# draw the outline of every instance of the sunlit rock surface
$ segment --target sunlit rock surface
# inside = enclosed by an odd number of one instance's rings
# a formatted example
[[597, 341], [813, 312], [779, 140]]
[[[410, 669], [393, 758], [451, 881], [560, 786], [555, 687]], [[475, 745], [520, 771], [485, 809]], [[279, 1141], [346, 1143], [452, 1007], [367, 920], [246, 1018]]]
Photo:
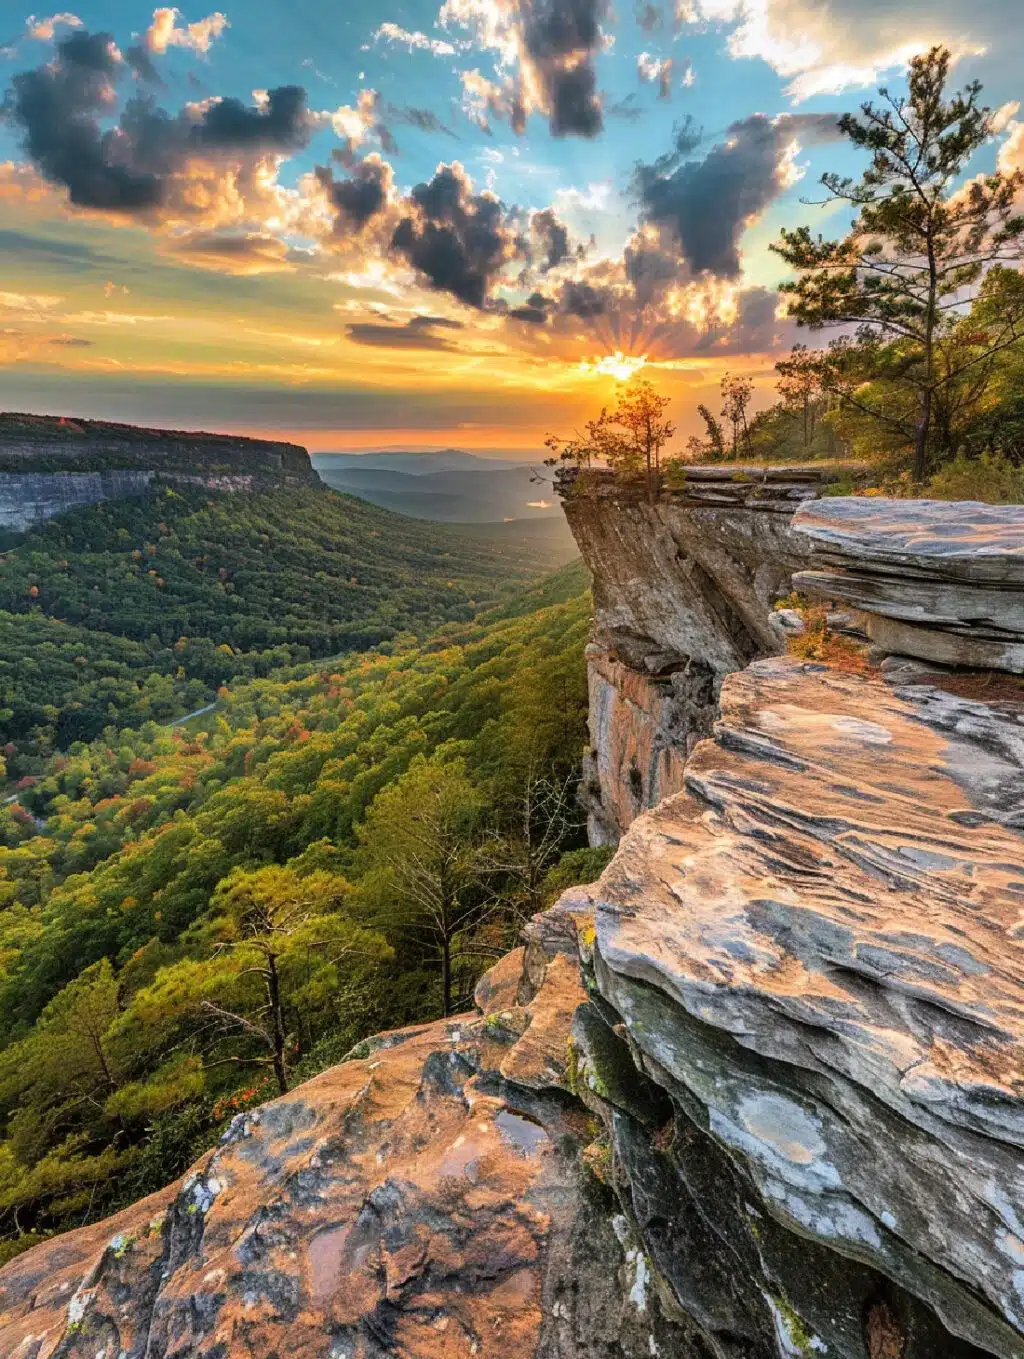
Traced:
[[583, 997], [576, 960], [533, 942], [532, 970], [543, 981], [537, 994], [523, 977], [523, 952], [510, 955], [480, 990], [485, 1012], [372, 1039], [359, 1055], [284, 1097], [236, 1119], [221, 1145], [177, 1184], [105, 1222], [62, 1237], [19, 1257], [0, 1274], [0, 1354], [6, 1358], [215, 1359], [237, 1356], [359, 1359], [398, 1354], [413, 1359], [486, 1359], [690, 1356], [685, 1327], [667, 1322], [646, 1283], [642, 1255], [610, 1192], [583, 1167], [580, 1152], [594, 1136], [595, 1120], [568, 1091], [569, 1023]]
[[799, 508], [792, 527], [814, 561], [814, 568], [796, 574], [795, 586], [851, 605], [862, 612], [865, 631], [883, 649], [953, 666], [978, 667], [1024, 672], [1024, 507], [961, 502], [881, 500], [853, 497], [828, 499]]
[[[1024, 705], [985, 706], [923, 685], [892, 691], [883, 682], [771, 659], [725, 681], [715, 741], [702, 744], [688, 763], [685, 792], [635, 823], [596, 891], [597, 913], [593, 965], [596, 983], [641, 1068], [671, 1099], [686, 1129], [666, 1184], [682, 1181], [710, 1231], [724, 1234], [767, 1298], [780, 1294], [820, 1353], [865, 1356], [865, 1332], [852, 1316], [870, 1302], [870, 1286], [841, 1271], [817, 1297], [810, 1274], [849, 1260], [887, 1277], [932, 1316], [897, 1305], [907, 1329], [898, 1356], [962, 1354], [952, 1336], [1000, 1357], [1024, 1355], [1024, 838], [1012, 823], [1024, 776]], [[749, 1299], [743, 1316], [730, 1312], [728, 1279], [707, 1287], [693, 1271], [696, 1237], [685, 1210], [660, 1220], [641, 1201], [635, 1212], [654, 1262], [715, 1329], [754, 1335], [758, 1308]], [[640, 1163], [650, 1154], [635, 1118], [611, 1123], [631, 1180], [647, 1193]], [[698, 1133], [719, 1155], [728, 1190], [694, 1187], [691, 1143]], [[695, 1173], [706, 1177], [716, 1157], [707, 1149]]]

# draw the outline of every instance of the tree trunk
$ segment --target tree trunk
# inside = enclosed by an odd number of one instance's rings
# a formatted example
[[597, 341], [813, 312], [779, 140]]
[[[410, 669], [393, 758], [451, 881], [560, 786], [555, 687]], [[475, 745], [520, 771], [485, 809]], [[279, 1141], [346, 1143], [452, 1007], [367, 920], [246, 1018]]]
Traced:
[[919, 484], [923, 482], [928, 470], [928, 443], [931, 420], [932, 398], [932, 391], [930, 386], [923, 388], [921, 395], [921, 412], [916, 431], [912, 476], [915, 483]]
[[280, 1094], [288, 1093], [288, 1086], [285, 1062], [285, 1039], [279, 981], [274, 954], [269, 956], [266, 978], [268, 1000], [271, 1015], [273, 1054], [273, 1066]]
[[441, 941], [442, 989], [442, 1009], [443, 1017], [447, 1018], [451, 1013], [451, 984], [452, 986], [450, 939], [446, 935]]

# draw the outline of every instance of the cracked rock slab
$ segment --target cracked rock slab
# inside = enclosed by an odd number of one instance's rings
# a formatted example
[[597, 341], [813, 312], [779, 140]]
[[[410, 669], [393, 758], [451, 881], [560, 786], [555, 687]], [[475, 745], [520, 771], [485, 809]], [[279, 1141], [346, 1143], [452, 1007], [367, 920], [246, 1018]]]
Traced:
[[949, 1332], [1002, 1359], [1024, 1356], [1024, 835], [998, 819], [998, 790], [1024, 775], [1018, 719], [922, 685], [907, 690], [789, 660], [768, 660], [726, 680], [715, 740], [700, 745], [686, 768], [687, 790], [634, 823], [597, 889], [596, 983], [650, 1071], [752, 1178], [766, 1210], [787, 1229], [885, 1273], [932, 1308]]
[[[638, 1266], [616, 1231], [612, 1206], [595, 1194], [577, 1156], [593, 1135], [590, 1117], [562, 1086], [572, 1013], [583, 994], [567, 953], [553, 952], [546, 969], [535, 959], [533, 997], [518, 1011], [523, 1034], [472, 1014], [383, 1036], [364, 1051], [283, 1097], [235, 1119], [217, 1148], [203, 1157], [184, 1179], [108, 1220], [41, 1244], [0, 1271], [0, 1356], [36, 1359], [264, 1359], [276, 1355], [293, 1359], [512, 1359], [646, 1359], [657, 1354], [702, 1359], [651, 1299], [642, 1309], [632, 1298]], [[524, 954], [519, 950], [481, 988], [481, 999], [503, 1006], [517, 995]]]

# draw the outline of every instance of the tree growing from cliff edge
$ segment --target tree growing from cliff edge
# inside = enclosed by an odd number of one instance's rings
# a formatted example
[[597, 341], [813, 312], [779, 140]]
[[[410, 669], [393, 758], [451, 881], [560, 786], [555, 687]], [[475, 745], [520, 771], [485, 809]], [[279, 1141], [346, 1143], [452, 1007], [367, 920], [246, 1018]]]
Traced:
[[667, 416], [670, 399], [657, 393], [649, 380], [637, 380], [620, 390], [616, 404], [611, 410], [603, 408], [599, 417], [587, 423], [584, 431], [567, 440], [551, 435], [545, 442], [555, 456], [548, 460], [549, 465], [558, 460], [575, 462], [579, 466], [590, 466], [593, 460], [603, 461], [618, 474], [628, 477], [644, 474], [648, 499], [653, 500], [655, 483], [661, 469], [662, 453], [677, 431]]
[[864, 339], [886, 347], [886, 376], [913, 395], [911, 417], [878, 410], [877, 418], [888, 426], [898, 423], [913, 454], [913, 479], [923, 481], [934, 453], [949, 454], [934, 420], [937, 397], [1024, 336], [1024, 304], [1005, 310], [969, 350], [955, 344], [956, 327], [993, 266], [1020, 263], [1024, 238], [1024, 220], [1015, 207], [1024, 179], [1022, 171], [981, 175], [961, 184], [966, 166], [997, 130], [994, 113], [980, 102], [981, 87], [976, 81], [945, 99], [951, 57], [948, 50], [937, 47], [911, 61], [907, 97], [880, 90], [881, 104], [864, 103], [859, 115], [845, 114], [839, 120], [839, 128], [854, 145], [871, 153], [871, 163], [858, 182], [831, 172], [821, 177], [829, 203], [849, 204], [856, 212], [849, 234], [836, 242], [812, 236], [809, 227], [785, 230], [772, 249], [797, 271], [798, 278], [781, 285], [797, 323], [815, 328], [844, 323], [857, 326]]

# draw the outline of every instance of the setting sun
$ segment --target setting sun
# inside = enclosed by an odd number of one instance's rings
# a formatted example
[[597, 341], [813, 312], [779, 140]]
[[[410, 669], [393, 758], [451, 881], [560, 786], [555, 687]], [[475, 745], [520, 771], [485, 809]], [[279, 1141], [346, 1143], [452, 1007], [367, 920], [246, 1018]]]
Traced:
[[636, 356], [627, 355], [619, 351], [592, 361], [583, 361], [580, 366], [583, 371], [613, 378], [619, 382], [627, 382], [646, 365], [646, 355]]

